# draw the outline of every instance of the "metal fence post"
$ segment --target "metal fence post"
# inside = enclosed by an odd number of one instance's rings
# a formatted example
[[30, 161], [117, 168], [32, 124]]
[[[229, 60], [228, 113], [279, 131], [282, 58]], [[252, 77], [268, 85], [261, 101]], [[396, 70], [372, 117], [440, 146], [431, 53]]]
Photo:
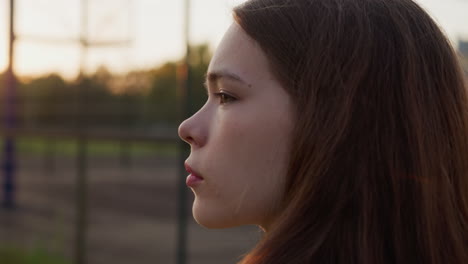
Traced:
[[[188, 146], [184, 141], [179, 141], [179, 166], [178, 197], [178, 224], [177, 237], [176, 264], [187, 264], [187, 194], [188, 191], [185, 182], [186, 172], [184, 166], [184, 162], [187, 157], [188, 150]], [[190, 94], [190, 45], [189, 34], [190, 30], [189, 26], [190, 22], [190, 0], [185, 0], [185, 29], [184, 31], [186, 47], [185, 61], [181, 71], [179, 71], [181, 90], [179, 94], [180, 98], [180, 116], [181, 121], [188, 117], [190, 114], [190, 102], [189, 98]]]
[[14, 193], [15, 189], [15, 182], [14, 178], [16, 169], [15, 150], [15, 138], [12, 134], [16, 124], [16, 109], [17, 105], [16, 90], [16, 80], [13, 67], [14, 61], [14, 46], [15, 42], [14, 21], [14, 0], [10, 0], [10, 19], [9, 32], [8, 65], [6, 77], [6, 90], [5, 95], [6, 97], [5, 114], [4, 118], [5, 126], [8, 132], [5, 138], [4, 147], [4, 160], [3, 164], [4, 174], [4, 194], [3, 207], [7, 209], [14, 209], [15, 207]]
[[77, 143], [77, 168], [76, 191], [76, 200], [75, 253], [75, 264], [87, 264], [87, 258], [86, 241], [87, 235], [87, 220], [88, 216], [87, 199], [88, 184], [87, 165], [87, 154], [88, 139], [86, 134], [87, 132], [87, 124], [88, 112], [85, 107], [88, 84], [85, 71], [88, 46], [89, 45], [87, 36], [88, 26], [88, 0], [81, 0], [81, 54], [80, 77], [77, 97], [78, 101], [78, 109], [77, 113], [78, 121], [77, 123], [78, 127], [79, 135]]

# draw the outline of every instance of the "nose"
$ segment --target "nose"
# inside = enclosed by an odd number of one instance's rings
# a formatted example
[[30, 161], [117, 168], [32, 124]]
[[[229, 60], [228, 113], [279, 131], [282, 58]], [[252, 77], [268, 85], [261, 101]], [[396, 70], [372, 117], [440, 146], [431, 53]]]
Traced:
[[206, 143], [207, 133], [207, 129], [204, 125], [203, 119], [200, 115], [200, 110], [199, 112], [182, 122], [179, 127], [178, 130], [179, 137], [184, 141], [191, 145], [191, 147], [202, 147]]

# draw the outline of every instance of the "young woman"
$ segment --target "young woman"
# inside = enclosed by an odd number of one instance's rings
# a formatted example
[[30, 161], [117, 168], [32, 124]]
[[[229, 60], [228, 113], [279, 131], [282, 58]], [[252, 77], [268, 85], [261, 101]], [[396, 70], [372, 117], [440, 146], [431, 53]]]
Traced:
[[240, 263], [245, 264], [348, 263], [388, 264], [393, 263], [468, 264], [468, 99], [461, 71], [453, 49], [442, 32], [429, 16], [412, 0], [252, 0], [234, 9], [235, 21], [222, 40], [210, 64], [207, 75], [208, 101], [196, 114], [182, 123], [179, 129], [180, 137], [191, 145], [191, 153], [185, 165], [190, 174], [186, 181], [195, 194], [193, 213], [197, 223], [210, 228], [221, 228], [247, 224], [258, 224], [265, 232], [261, 241]]

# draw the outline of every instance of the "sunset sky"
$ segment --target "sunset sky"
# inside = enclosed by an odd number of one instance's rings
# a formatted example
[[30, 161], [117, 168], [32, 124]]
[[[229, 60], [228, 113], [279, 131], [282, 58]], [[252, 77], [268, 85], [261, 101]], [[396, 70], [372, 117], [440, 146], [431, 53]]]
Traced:
[[[98, 66], [103, 65], [116, 72], [123, 72], [134, 69], [152, 68], [168, 60], [177, 60], [184, 55], [183, 30], [183, 0], [89, 0], [89, 22], [88, 31], [91, 41], [132, 40], [127, 46], [99, 47], [90, 48], [87, 58], [87, 69], [93, 72]], [[40, 36], [46, 38], [77, 39], [80, 33], [80, 0], [16, 0], [16, 29], [19, 39], [16, 46], [15, 70], [19, 76], [36, 75], [57, 72], [68, 78], [73, 78], [77, 75], [80, 61], [80, 48], [78, 43], [73, 41], [63, 42], [42, 42], [27, 38], [27, 36]], [[221, 38], [223, 33], [232, 21], [230, 11], [234, 6], [246, 0], [192, 0], [190, 40], [195, 44], [207, 42], [214, 48]], [[455, 45], [459, 38], [468, 40], [468, 0], [418, 0], [443, 28]], [[8, 11], [9, 0], [0, 0], [0, 72], [6, 68]]]

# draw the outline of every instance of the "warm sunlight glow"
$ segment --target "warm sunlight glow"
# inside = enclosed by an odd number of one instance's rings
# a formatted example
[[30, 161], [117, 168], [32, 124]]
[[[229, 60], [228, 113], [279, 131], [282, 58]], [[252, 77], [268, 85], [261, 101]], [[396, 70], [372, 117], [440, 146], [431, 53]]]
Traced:
[[4, 71], [5, 71], [6, 66], [7, 62], [7, 45], [8, 41], [7, 36], [7, 24], [6, 18], [8, 17], [7, 14], [6, 1], [0, 1], [0, 17], [2, 18], [0, 21], [0, 73]]
[[0, 42], [0, 73], [5, 71], [6, 69], [7, 60], [6, 55], [6, 49]]
[[[131, 40], [127, 46], [95, 47], [88, 50], [87, 63], [87, 71], [93, 71], [103, 65], [115, 72], [125, 72], [133, 69], [152, 68], [167, 61], [180, 59], [185, 52], [183, 32], [183, 1], [143, 0], [101, 0], [97, 1], [89, 1], [88, 33], [92, 41]], [[78, 42], [43, 42], [23, 37], [28, 36], [54, 37], [60, 39], [77, 39], [81, 31], [80, 0], [16, 0], [16, 29], [18, 40], [15, 49], [15, 68], [18, 75], [35, 75], [53, 72], [57, 72], [68, 78], [74, 78], [79, 70], [81, 52]], [[246, 0], [191, 0], [190, 41], [194, 44], [208, 43], [213, 48], [218, 42], [226, 29], [232, 21], [231, 14], [232, 7]], [[468, 27], [464, 24], [468, 2], [462, 1], [439, 2], [434, 0], [418, 0], [444, 29], [454, 44], [461, 38], [468, 38]], [[0, 71], [4, 70], [7, 64], [8, 22], [8, 1], [0, 1], [0, 63]]]

